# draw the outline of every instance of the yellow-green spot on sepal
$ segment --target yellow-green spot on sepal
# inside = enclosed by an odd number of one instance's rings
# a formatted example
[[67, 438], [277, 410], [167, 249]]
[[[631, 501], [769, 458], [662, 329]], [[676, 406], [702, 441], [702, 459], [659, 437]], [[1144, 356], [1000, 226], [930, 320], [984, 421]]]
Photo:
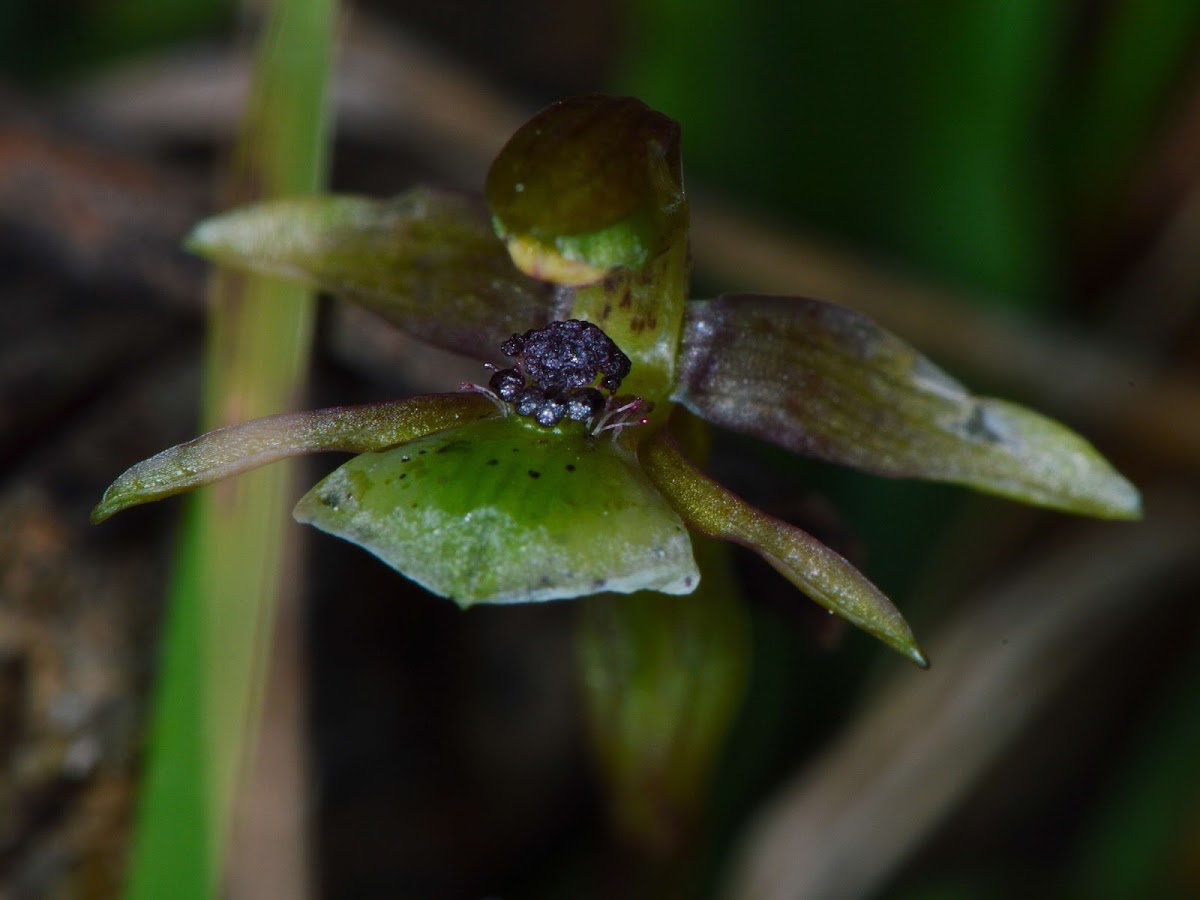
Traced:
[[422, 586], [465, 607], [477, 603], [511, 603], [570, 598], [605, 591], [653, 590], [673, 594], [689, 594], [700, 582], [689, 536], [681, 520], [641, 472], [635, 461], [605, 435], [594, 438], [579, 430], [538, 430], [512, 418], [482, 421], [422, 438], [385, 451], [360, 455], [333, 472], [298, 502], [294, 518], [356, 543]]

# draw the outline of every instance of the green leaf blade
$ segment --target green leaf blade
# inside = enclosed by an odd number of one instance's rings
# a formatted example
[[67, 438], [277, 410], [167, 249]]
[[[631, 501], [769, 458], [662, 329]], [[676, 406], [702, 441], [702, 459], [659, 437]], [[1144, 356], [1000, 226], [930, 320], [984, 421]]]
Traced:
[[556, 317], [553, 287], [525, 276], [514, 267], [502, 242], [495, 236], [487, 210], [478, 196], [418, 187], [388, 201], [340, 195], [286, 198], [248, 205], [200, 222], [187, 241], [188, 249], [224, 266], [282, 277], [358, 302], [411, 334], [438, 347], [484, 358], [495, 356], [499, 344], [513, 333], [544, 325]]
[[465, 393], [421, 396], [391, 402], [316, 410], [265, 417], [221, 428], [164, 451], [131, 467], [111, 484], [90, 516], [94, 525], [127, 508], [183, 493], [291, 457], [325, 451], [362, 452], [376, 450], [475, 419], [498, 415], [496, 405], [480, 394]]
[[682, 347], [679, 382], [673, 399], [710, 422], [767, 440], [803, 454], [887, 476], [915, 477], [952, 482], [1029, 503], [1103, 518], [1132, 519], [1141, 516], [1140, 494], [1084, 438], [1052, 420], [1007, 401], [976, 397], [909, 345], [853, 310], [805, 298], [730, 295], [690, 304]]
[[542, 429], [511, 418], [472, 424], [353, 459], [318, 484], [297, 505], [294, 518], [362, 546], [415, 582], [464, 606], [480, 603], [511, 603], [570, 598], [603, 591], [626, 593], [646, 589], [675, 594], [690, 593], [700, 581], [688, 534], [675, 513], [610, 438], [593, 439], [579, 431]]

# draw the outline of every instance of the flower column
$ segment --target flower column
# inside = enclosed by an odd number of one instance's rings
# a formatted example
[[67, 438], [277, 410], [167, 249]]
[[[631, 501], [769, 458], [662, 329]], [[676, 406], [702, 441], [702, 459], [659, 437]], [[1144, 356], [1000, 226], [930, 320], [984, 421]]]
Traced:
[[[682, 184], [678, 124], [631, 98], [595, 97], [553, 105], [522, 128], [499, 155], [488, 176], [487, 193], [497, 229], [517, 266], [528, 274], [559, 285], [560, 308], [572, 318], [596, 322], [634, 363], [621, 391], [644, 421], [624, 431], [621, 443], [635, 453], [669, 421], [694, 459], [703, 455], [706, 427], [670, 404], [688, 288], [688, 212]], [[629, 595], [604, 594], [582, 600], [577, 633], [578, 662], [592, 747], [606, 783], [611, 815], [620, 834], [648, 854], [663, 859], [679, 856], [687, 847], [702, 816], [712, 769], [743, 693], [749, 656], [749, 626], [730, 568], [728, 550], [699, 537], [693, 544], [702, 575], [697, 591], [681, 597], [645, 591]]]

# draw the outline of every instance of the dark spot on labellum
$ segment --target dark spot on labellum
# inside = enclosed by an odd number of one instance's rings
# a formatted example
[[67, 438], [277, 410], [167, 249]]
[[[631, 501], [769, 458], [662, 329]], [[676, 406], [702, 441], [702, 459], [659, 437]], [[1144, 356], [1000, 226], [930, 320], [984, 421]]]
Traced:
[[424, 455], [428, 452], [426, 451], [428, 450], [422, 449], [418, 451], [419, 456], [420, 455]]
[[511, 451], [511, 452], [515, 453], [519, 452], [519, 448], [517, 447], [513, 447]]
[[591, 586], [592, 590], [601, 590], [605, 587], [606, 583], [605, 579], [600, 578], [592, 581]]
[[693, 578], [689, 576], [684, 579], [684, 587], [691, 587], [693, 583]]
[[652, 313], [647, 315], [646, 320], [646, 324], [648, 328], [653, 329], [657, 328], [657, 317]]
[[620, 309], [627, 309], [631, 307], [632, 303], [631, 289], [627, 287], [624, 292], [619, 304]]
[[325, 494], [319, 495], [319, 500], [326, 505], [336, 510], [341, 506], [347, 503], [351, 500], [351, 495], [349, 491], [334, 489]]
[[406, 478], [407, 477], [407, 473], [401, 473], [399, 477], [402, 480]]
[[487, 461], [487, 465], [492, 466], [497, 465], [498, 463], [498, 459], [492, 458]]
[[535, 470], [530, 469], [532, 470], [528, 470], [528, 473], [531, 478], [536, 479], [540, 477], [541, 473]]
[[603, 320], [608, 318], [612, 311], [612, 307], [611, 303], [606, 303], [603, 308], [600, 318]]
[[571, 472], [575, 472], [576, 468], [574, 464], [566, 464], [565, 469], [566, 467], [566, 471]]

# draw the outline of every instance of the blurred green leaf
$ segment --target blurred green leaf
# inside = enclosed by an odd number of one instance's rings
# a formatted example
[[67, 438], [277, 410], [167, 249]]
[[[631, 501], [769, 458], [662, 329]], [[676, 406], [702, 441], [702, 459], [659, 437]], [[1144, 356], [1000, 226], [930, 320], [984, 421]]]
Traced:
[[1139, 518], [1141, 496], [1083, 438], [1048, 418], [1005, 401], [975, 397], [910, 346], [854, 310], [809, 299], [728, 294], [714, 300], [689, 304], [676, 400], [707, 421], [768, 440], [802, 454], [890, 476], [917, 477], [958, 483], [1026, 502], [1107, 518]]
[[[284, 548], [290, 533], [285, 515], [291, 472], [285, 465], [247, 475], [219, 496], [211, 490], [192, 497], [170, 599], [172, 627], [165, 636], [163, 677], [156, 686], [153, 732], [126, 891], [129, 900], [206, 900], [223, 894], [239, 783], [253, 754], [276, 606], [290, 581], [286, 563], [298, 557]], [[328, 148], [327, 85], [335, 26], [335, 0], [281, 0], [271, 5], [258, 44], [250, 93], [231, 168], [231, 187], [234, 200], [317, 191], [324, 180]], [[208, 428], [291, 408], [305, 375], [316, 299], [296, 287], [219, 273], [211, 283], [204, 405]], [[290, 861], [286, 852], [257, 865], [284, 866]], [[278, 846], [304, 839], [284, 830]], [[278, 798], [285, 808], [299, 797]]]
[[1120, 190], [1139, 154], [1159, 132], [1164, 113], [1169, 112], [1181, 79], [1194, 65], [1197, 45], [1200, 40], [1200, 5], [1193, 0], [1158, 0], [1149, 3], [1126, 0], [1100, 7], [1091, 53], [1081, 62], [1081, 75], [1065, 100], [1066, 114], [1060, 121], [1065, 145], [1064, 174], [1072, 192], [1067, 200], [1084, 228], [1094, 228], [1096, 219], [1120, 194]]
[[113, 64], [131, 56], [155, 54], [180, 43], [211, 36], [232, 25], [236, 5], [226, 0], [118, 0], [84, 4], [40, 3], [24, 0], [13, 0], [0, 4], [0, 70], [10, 76], [50, 79], [78, 76], [83, 71]]
[[933, 275], [990, 289], [986, 296], [1024, 304], [1050, 291], [1061, 259], [1053, 230], [1053, 213], [1044, 196], [1049, 156], [1043, 144], [1048, 86], [1059, 69], [1066, 5], [1024, 0], [1001, 3], [962, 3], [957, 0], [894, 2], [745, 4], [707, 0], [700, 6], [653, 0], [634, 6], [630, 48], [621, 85], [679, 120], [685, 134], [688, 176], [772, 211], [811, 231], [835, 235], [872, 253], [907, 263]]
[[1072, 886], [1062, 895], [1096, 900], [1123, 900], [1128, 897], [1193, 897], [1200, 878], [1196, 853], [1200, 822], [1200, 778], [1196, 763], [1200, 753], [1200, 648], [1194, 648], [1180, 670], [1165, 681], [1164, 688], [1143, 721], [1131, 723], [1136, 729], [1125, 764], [1104, 798], [1097, 798], [1096, 810], [1078, 847], [1072, 877], [1059, 883]]

